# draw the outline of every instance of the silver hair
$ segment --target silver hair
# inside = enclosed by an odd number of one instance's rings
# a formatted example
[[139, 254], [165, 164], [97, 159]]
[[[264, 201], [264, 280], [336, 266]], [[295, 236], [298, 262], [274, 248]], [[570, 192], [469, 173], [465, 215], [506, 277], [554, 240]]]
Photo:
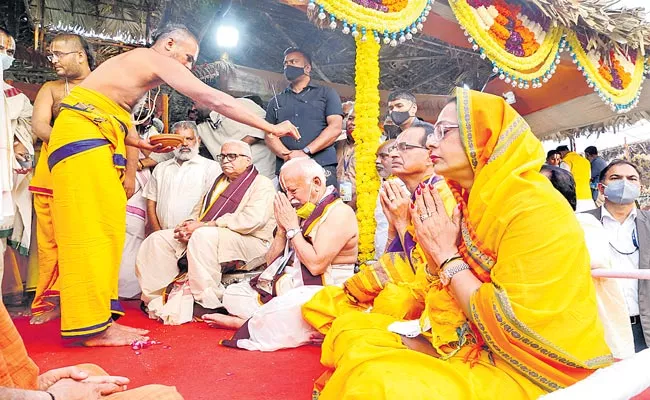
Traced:
[[[289, 168], [293, 166], [297, 167], [296, 169], [300, 171], [306, 182], [309, 182], [318, 176], [324, 186], [326, 181], [325, 170], [314, 160], [308, 157], [300, 157], [298, 158], [290, 159], [284, 163], [280, 170], [280, 182], [283, 183], [283, 173]], [[284, 187], [284, 184], [281, 185]]]
[[222, 144], [222, 148], [227, 144], [235, 144], [239, 146], [244, 155], [248, 156], [251, 160], [252, 162], [252, 152], [249, 144], [243, 141], [239, 140], [229, 139], [231, 140], [227, 140]]
[[192, 121], [178, 121], [172, 125], [170, 130], [172, 133], [176, 133], [178, 129], [179, 130], [184, 129], [191, 130], [195, 133], [194, 134], [197, 139], [197, 141], [201, 139], [200, 138], [198, 134], [198, 129], [196, 123]]

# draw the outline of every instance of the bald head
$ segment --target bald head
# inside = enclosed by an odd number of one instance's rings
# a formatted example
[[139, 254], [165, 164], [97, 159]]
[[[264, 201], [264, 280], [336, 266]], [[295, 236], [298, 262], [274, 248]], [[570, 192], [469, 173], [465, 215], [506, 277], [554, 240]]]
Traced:
[[161, 54], [177, 61], [191, 71], [198, 57], [199, 51], [198, 40], [184, 25], [176, 24], [169, 24], [157, 31], [153, 37], [154, 43], [152, 49]]

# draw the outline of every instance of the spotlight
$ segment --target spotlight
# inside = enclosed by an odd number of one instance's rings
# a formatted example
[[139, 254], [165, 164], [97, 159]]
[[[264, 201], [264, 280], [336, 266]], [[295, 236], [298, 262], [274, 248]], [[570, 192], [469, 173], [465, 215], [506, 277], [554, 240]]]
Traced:
[[239, 38], [239, 33], [238, 29], [232, 26], [223, 25], [218, 27], [216, 35], [217, 43], [218, 46], [224, 48], [233, 48], [237, 46]]

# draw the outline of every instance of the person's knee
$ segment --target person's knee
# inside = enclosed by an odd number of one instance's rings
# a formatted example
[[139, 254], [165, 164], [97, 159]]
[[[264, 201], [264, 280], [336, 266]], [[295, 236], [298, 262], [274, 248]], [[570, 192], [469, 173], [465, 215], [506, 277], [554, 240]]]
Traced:
[[217, 246], [217, 238], [216, 231], [214, 227], [203, 227], [195, 230], [192, 234], [188, 242], [188, 247], [208, 245], [213, 246]]

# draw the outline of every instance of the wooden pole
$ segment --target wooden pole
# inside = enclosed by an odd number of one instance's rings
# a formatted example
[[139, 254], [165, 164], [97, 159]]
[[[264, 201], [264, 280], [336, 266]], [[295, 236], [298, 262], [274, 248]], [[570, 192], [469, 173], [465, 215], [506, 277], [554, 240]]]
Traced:
[[169, 133], [169, 97], [167, 94], [163, 94], [162, 97], [162, 119], [164, 126], [164, 133]]

